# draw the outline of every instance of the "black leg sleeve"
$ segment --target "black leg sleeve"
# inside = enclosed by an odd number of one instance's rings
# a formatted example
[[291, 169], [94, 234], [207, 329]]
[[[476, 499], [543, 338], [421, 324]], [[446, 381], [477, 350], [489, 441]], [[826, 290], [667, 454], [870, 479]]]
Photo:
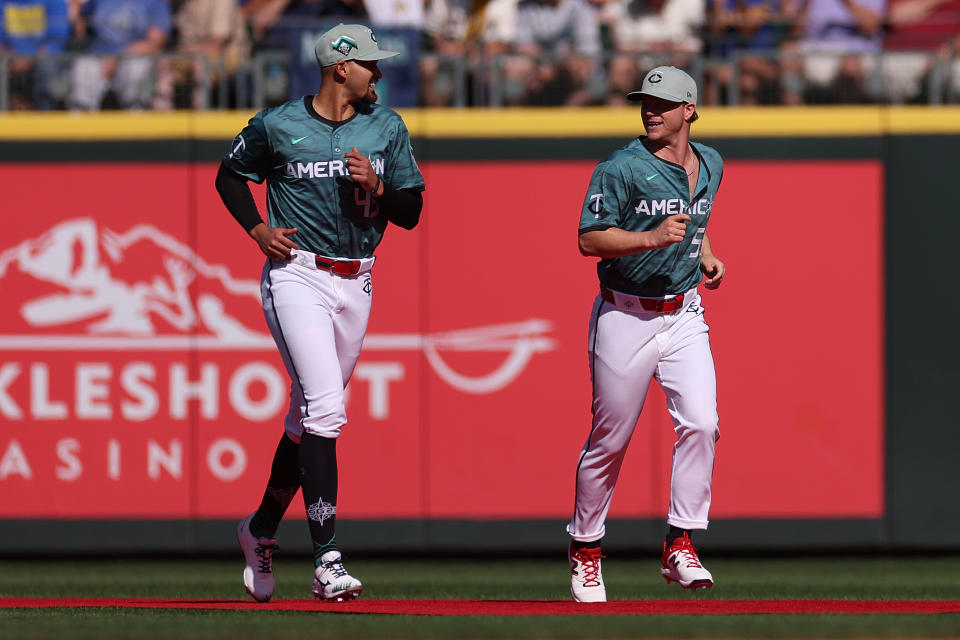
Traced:
[[320, 558], [325, 552], [336, 548], [335, 535], [335, 528], [337, 504], [338, 476], [336, 449], [336, 439], [327, 438], [307, 433], [303, 433], [299, 449], [299, 458], [302, 490], [316, 563], [319, 564]]
[[273, 460], [270, 477], [260, 505], [250, 522], [250, 532], [257, 537], [273, 538], [287, 508], [300, 487], [299, 456], [299, 445], [288, 438], [285, 433], [279, 441]]

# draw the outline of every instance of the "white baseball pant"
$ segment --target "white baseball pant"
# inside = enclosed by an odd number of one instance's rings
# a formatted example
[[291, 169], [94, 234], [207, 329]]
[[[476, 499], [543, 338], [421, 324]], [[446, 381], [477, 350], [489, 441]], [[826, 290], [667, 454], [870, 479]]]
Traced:
[[663, 389], [677, 439], [673, 451], [668, 524], [687, 529], [707, 529], [716, 441], [719, 437], [715, 370], [700, 298], [695, 287], [685, 294], [682, 308], [674, 313], [655, 313], [606, 302], [598, 294], [590, 320], [589, 350], [593, 388], [593, 418], [591, 431], [581, 453], [577, 468], [575, 510], [567, 530], [574, 540], [587, 542], [601, 539], [605, 533], [605, 522], [623, 459], [643, 406], [650, 381], [655, 378]]
[[345, 406], [345, 390], [359, 357], [370, 314], [372, 298], [371, 271], [375, 258], [362, 259], [357, 275], [341, 276], [317, 267], [315, 254], [300, 250], [292, 250], [290, 261], [268, 260], [261, 275], [261, 291], [265, 317], [291, 380], [290, 404], [284, 423], [285, 430], [292, 441], [299, 443], [303, 431], [327, 438], [337, 438], [347, 420]]

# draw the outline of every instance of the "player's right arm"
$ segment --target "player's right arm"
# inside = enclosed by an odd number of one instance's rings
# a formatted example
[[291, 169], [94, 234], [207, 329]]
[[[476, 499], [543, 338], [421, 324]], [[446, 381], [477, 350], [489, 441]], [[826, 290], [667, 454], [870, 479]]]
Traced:
[[269, 258], [274, 259], [286, 260], [290, 258], [291, 249], [300, 249], [300, 246], [288, 237], [297, 233], [298, 229], [292, 228], [269, 227], [265, 223], [261, 223], [250, 231], [249, 235], [256, 240], [262, 253]]
[[686, 221], [691, 219], [687, 213], [668, 216], [653, 230], [635, 231], [622, 228], [632, 212], [632, 170], [616, 154], [597, 165], [592, 176], [581, 212], [578, 240], [580, 253], [585, 256], [611, 259], [645, 251], [663, 248], [682, 241], [686, 231]]
[[261, 184], [269, 171], [269, 143], [262, 111], [253, 117], [241, 133], [234, 139], [230, 150], [221, 162], [215, 182], [216, 188], [226, 208], [242, 227], [257, 243], [262, 253], [270, 259], [289, 259], [291, 249], [300, 249], [299, 245], [289, 237], [297, 232], [296, 228], [271, 227], [262, 220], [249, 186], [250, 179]]
[[247, 180], [229, 169], [221, 163], [215, 183], [222, 202], [231, 214], [244, 229], [257, 243], [262, 253], [269, 258], [285, 260], [289, 258], [291, 249], [300, 249], [299, 245], [289, 237], [297, 232], [296, 228], [279, 228], [271, 227], [264, 223], [258, 211]]
[[686, 221], [692, 218], [687, 214], [678, 214], [667, 217], [656, 229], [649, 231], [629, 231], [616, 227], [610, 227], [606, 229], [587, 231], [579, 235], [579, 249], [581, 254], [585, 256], [605, 258], [614, 258], [650, 250], [664, 248], [684, 240], [686, 229]]

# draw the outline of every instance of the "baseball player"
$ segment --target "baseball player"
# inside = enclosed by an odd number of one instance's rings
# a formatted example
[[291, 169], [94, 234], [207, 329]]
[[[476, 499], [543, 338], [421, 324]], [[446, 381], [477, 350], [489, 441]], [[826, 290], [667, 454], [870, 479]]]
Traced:
[[715, 373], [698, 285], [703, 275], [706, 289], [717, 289], [726, 274], [724, 264], [714, 255], [706, 228], [722, 176], [722, 158], [713, 148], [689, 141], [691, 123], [696, 119], [697, 86], [693, 79], [679, 68], [666, 66], [648, 71], [639, 90], [626, 96], [641, 103], [641, 117], [647, 136], [640, 136], [599, 163], [594, 170], [583, 205], [579, 227], [579, 248], [583, 255], [601, 258], [597, 268], [600, 284], [590, 320], [588, 349], [593, 387], [592, 426], [577, 463], [575, 509], [567, 530], [572, 539], [568, 552], [573, 600], [588, 602], [607, 600], [601, 569], [601, 547], [606, 518], [622, 461], [637, 421], [651, 380], [655, 378], [664, 390], [677, 439], [674, 448], [667, 522], [669, 528], [663, 548], [661, 573], [669, 583], [675, 581], [685, 588], [710, 588], [714, 578], [700, 562], [689, 531], [707, 528], [718, 426]]
[[[313, 593], [319, 599], [340, 601], [359, 597], [363, 585], [345, 570], [335, 536], [338, 480], [336, 442], [346, 421], [344, 391], [358, 360], [371, 308], [373, 254], [390, 222], [409, 230], [417, 225], [421, 211], [424, 180], [414, 158], [407, 129], [398, 113], [377, 104], [376, 82], [382, 77], [377, 61], [397, 54], [379, 49], [375, 34], [366, 26], [340, 24], [323, 34], [314, 47], [323, 78], [318, 92], [257, 113], [236, 138], [221, 164], [215, 185], [226, 207], [255, 241], [267, 258], [260, 281], [265, 317], [291, 379], [290, 404], [262, 502], [256, 512], [239, 523], [236, 535], [245, 558], [243, 585], [256, 601], [269, 601], [274, 591], [272, 556], [277, 547], [274, 535], [285, 511], [298, 489], [302, 489], [315, 560]], [[262, 222], [247, 182], [267, 183], [268, 223]]]

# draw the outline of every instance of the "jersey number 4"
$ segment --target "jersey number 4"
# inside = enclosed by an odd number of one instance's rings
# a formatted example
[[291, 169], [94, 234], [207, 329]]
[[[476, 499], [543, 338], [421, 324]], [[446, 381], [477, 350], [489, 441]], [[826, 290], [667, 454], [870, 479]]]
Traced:
[[370, 191], [368, 191], [359, 187], [354, 187], [355, 204], [359, 207], [361, 207], [363, 212], [363, 217], [376, 217], [379, 213], [379, 204], [373, 198]]

